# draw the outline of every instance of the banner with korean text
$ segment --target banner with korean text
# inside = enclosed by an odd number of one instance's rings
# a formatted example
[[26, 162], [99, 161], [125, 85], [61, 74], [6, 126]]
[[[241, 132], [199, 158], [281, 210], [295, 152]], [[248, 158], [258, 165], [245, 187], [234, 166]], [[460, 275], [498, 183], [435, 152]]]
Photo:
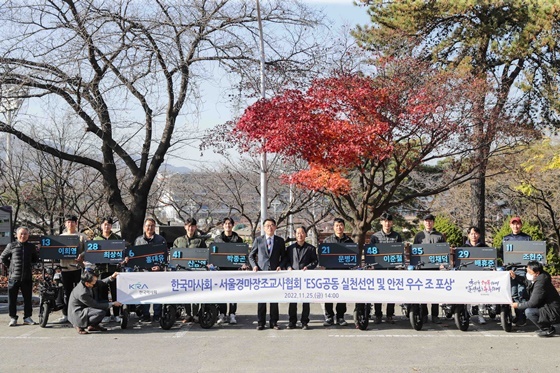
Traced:
[[121, 303], [132, 304], [167, 303], [171, 304], [192, 303], [221, 303], [234, 302], [245, 303], [268, 302], [299, 302], [322, 303], [326, 302], [373, 303], [438, 303], [461, 304], [504, 304], [511, 303], [510, 279], [508, 272], [475, 271], [388, 271], [311, 270], [305, 271], [256, 272], [246, 271], [196, 271], [120, 273], [117, 279], [117, 298]]

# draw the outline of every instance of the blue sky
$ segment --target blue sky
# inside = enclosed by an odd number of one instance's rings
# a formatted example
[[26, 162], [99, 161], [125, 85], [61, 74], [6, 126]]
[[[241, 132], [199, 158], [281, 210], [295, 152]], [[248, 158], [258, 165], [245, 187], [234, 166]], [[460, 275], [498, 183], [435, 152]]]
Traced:
[[[341, 27], [345, 25], [353, 26], [357, 24], [367, 24], [369, 20], [366, 12], [366, 8], [355, 6], [352, 0], [303, 0], [303, 2], [322, 11], [333, 23], [333, 27]], [[207, 85], [202, 93], [204, 105], [200, 110], [199, 116], [198, 129], [201, 132], [232, 119], [232, 114], [228, 106], [217, 98], [219, 95], [220, 87]], [[192, 151], [186, 151], [172, 152], [166, 161], [174, 166], [186, 166], [190, 168], [203, 167], [206, 162], [218, 162], [221, 156], [215, 154], [211, 151], [205, 151], [203, 155], [199, 156], [197, 149], [198, 143], [194, 143]], [[172, 155], [171, 154], [183, 155], [187, 154], [186, 158], [181, 159]], [[222, 84], [228, 79], [223, 79]]]

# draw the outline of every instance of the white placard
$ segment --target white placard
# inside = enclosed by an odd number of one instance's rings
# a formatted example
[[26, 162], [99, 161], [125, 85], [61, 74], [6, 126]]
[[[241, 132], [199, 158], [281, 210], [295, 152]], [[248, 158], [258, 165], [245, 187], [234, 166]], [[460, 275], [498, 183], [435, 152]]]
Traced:
[[387, 271], [311, 270], [307, 271], [254, 272], [246, 271], [194, 271], [121, 273], [117, 279], [117, 299], [124, 304], [142, 304], [159, 303], [163, 304], [200, 303], [246, 303], [269, 302], [287, 303], [296, 302], [325, 303], [337, 302], [360, 303], [437, 303], [460, 304], [505, 304], [512, 303], [509, 272], [479, 271]]

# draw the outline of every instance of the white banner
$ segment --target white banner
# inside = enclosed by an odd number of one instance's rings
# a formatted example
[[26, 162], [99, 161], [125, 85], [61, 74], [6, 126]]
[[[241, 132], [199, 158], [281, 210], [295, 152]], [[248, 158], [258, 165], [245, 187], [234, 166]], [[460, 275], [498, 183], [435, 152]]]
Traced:
[[117, 279], [117, 299], [124, 304], [142, 304], [159, 303], [163, 304], [202, 303], [243, 303], [272, 302], [285, 303], [298, 302], [321, 303], [437, 303], [460, 304], [507, 304], [512, 302], [511, 296], [509, 272], [481, 271], [386, 271], [316, 270], [300, 271], [266, 271], [255, 272], [245, 271], [196, 271], [120, 273]]

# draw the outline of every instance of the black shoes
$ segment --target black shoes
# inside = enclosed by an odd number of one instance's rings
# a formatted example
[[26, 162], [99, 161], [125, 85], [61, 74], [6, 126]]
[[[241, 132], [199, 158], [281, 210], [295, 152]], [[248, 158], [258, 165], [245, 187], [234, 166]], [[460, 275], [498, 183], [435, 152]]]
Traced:
[[541, 337], [552, 337], [555, 333], [555, 328], [552, 326], [547, 329], [542, 329], [539, 333], [538, 331], [538, 336]]

